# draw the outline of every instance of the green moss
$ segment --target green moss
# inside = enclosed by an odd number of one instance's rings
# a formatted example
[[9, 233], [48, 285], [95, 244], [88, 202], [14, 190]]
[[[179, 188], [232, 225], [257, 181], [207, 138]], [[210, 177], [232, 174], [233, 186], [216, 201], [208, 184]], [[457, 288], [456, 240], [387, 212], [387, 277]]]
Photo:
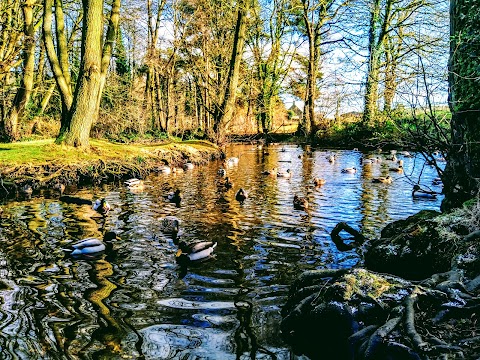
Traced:
[[354, 296], [358, 295], [362, 298], [369, 297], [377, 299], [390, 290], [395, 286], [382, 277], [363, 269], [357, 269], [350, 273], [344, 276], [344, 294], [343, 296], [344, 300], [351, 300]]

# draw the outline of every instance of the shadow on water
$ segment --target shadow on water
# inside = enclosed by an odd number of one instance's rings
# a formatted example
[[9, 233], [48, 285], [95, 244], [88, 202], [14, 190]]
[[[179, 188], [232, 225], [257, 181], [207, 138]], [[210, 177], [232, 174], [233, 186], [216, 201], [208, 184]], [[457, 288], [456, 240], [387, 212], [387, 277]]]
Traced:
[[[393, 165], [382, 156], [382, 163], [368, 164], [360, 160], [366, 155], [356, 151], [310, 151], [298, 146], [272, 146], [264, 148], [248, 145], [235, 145], [228, 149], [228, 155], [241, 158], [238, 164], [226, 168], [229, 184], [217, 173], [222, 163], [216, 162], [178, 174], [157, 174], [145, 180], [145, 191], [132, 192], [118, 184], [79, 189], [75, 195], [88, 199], [105, 197], [113, 207], [106, 218], [100, 217], [86, 205], [64, 204], [56, 198], [36, 194], [30, 199], [4, 204], [0, 222], [0, 358], [58, 359], [62, 358], [209, 359], [298, 359], [282, 341], [279, 331], [280, 311], [292, 282], [302, 271], [312, 269], [352, 267], [360, 260], [356, 252], [339, 253], [329, 238], [329, 233], [340, 220], [360, 230], [368, 237], [375, 237], [386, 223], [406, 217], [423, 209], [438, 209], [441, 199], [425, 201], [411, 199], [412, 183], [419, 181], [437, 191], [442, 189], [431, 184], [436, 173], [419, 158], [404, 158], [404, 173], [393, 173], [388, 170]], [[166, 216], [174, 216], [181, 220], [182, 240], [217, 242], [213, 258], [182, 269], [175, 261], [177, 240], [161, 232], [161, 219]], [[73, 258], [61, 250], [79, 239], [93, 237], [101, 238], [106, 231], [115, 231], [121, 238], [112, 242], [105, 252], [91, 258]], [[309, 200], [308, 211], [292, 209], [294, 194]], [[181, 190], [182, 198], [180, 207], [164, 198], [175, 189]], [[291, 169], [291, 179], [261, 174], [274, 168], [281, 172]], [[372, 183], [372, 179], [389, 174], [395, 179], [392, 184]], [[234, 198], [239, 187], [248, 191], [248, 197], [242, 204]], [[326, 182], [321, 187], [313, 184], [313, 177], [325, 178]], [[355, 167], [359, 170], [353, 174], [340, 172], [345, 167]], [[328, 159], [333, 152], [337, 159], [332, 164]]]

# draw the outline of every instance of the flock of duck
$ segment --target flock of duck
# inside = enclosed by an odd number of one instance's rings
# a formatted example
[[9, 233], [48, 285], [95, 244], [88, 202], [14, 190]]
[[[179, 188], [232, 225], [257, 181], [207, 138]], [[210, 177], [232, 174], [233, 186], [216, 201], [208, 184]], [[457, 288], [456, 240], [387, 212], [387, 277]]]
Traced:
[[[166, 216], [161, 221], [160, 229], [163, 233], [171, 235], [178, 248], [176, 255], [177, 262], [182, 265], [211, 258], [217, 243], [209, 241], [188, 241], [181, 239], [180, 220], [173, 216]], [[68, 249], [63, 250], [70, 252], [72, 256], [90, 256], [104, 252], [106, 248], [106, 243], [118, 238], [114, 232], [106, 232], [102, 240], [94, 238], [87, 238], [74, 244]], [[61, 183], [55, 186], [61, 193], [60, 200], [64, 202], [82, 205], [91, 205], [93, 209], [105, 217], [112, 208], [105, 198], [93, 201], [63, 194], [65, 187]], [[361, 164], [366, 165], [378, 164], [385, 160], [389, 162], [389, 172], [403, 173], [403, 160], [397, 158], [396, 151], [392, 150], [389, 156], [384, 159], [379, 156], [360, 159]], [[220, 179], [217, 184], [227, 190], [233, 189], [234, 185], [231, 179], [227, 176], [228, 168], [238, 165], [239, 157], [231, 157], [224, 160], [223, 166], [218, 169], [217, 174]], [[419, 198], [435, 199], [438, 193], [430, 190], [421, 188], [418, 184], [414, 184], [411, 197]], [[159, 167], [158, 172], [163, 173], [177, 173], [192, 169], [196, 166], [188, 161], [182, 168], [171, 168], [166, 164]], [[143, 191], [145, 187], [143, 180], [134, 178], [124, 181], [125, 186], [132, 192]], [[309, 204], [307, 199], [295, 194], [293, 198], [293, 209], [308, 211]], [[292, 177], [292, 171], [288, 169], [282, 172], [274, 168], [263, 172], [263, 175], [288, 179]], [[164, 197], [166, 201], [173, 203], [179, 208], [181, 201], [181, 191], [177, 189]], [[240, 188], [235, 195], [235, 199], [242, 204], [249, 197], [246, 189]], [[394, 180], [390, 175], [387, 176], [372, 178], [373, 183], [391, 184]], [[326, 179], [314, 177], [313, 182], [314, 187], [321, 187], [326, 183]], [[341, 173], [348, 174], [354, 174], [358, 171], [355, 166], [341, 169]], [[325, 157], [331, 165], [337, 161], [336, 154], [330, 154]], [[434, 185], [441, 185], [441, 180], [437, 177], [434, 181]], [[405, 157], [412, 157], [407, 151], [399, 153]]]

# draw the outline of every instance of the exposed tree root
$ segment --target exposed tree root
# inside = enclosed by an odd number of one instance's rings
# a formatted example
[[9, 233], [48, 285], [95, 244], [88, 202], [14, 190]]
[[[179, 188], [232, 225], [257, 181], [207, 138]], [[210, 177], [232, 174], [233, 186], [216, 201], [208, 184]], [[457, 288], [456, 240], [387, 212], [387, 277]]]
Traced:
[[[344, 222], [339, 222], [334, 228], [331, 233], [332, 240], [336, 246], [339, 251], [347, 251], [352, 249], [361, 245], [365, 242], [365, 237], [361, 233], [350, 226]], [[346, 244], [339, 234], [341, 231], [345, 231], [354, 237], [354, 242], [351, 244]]]

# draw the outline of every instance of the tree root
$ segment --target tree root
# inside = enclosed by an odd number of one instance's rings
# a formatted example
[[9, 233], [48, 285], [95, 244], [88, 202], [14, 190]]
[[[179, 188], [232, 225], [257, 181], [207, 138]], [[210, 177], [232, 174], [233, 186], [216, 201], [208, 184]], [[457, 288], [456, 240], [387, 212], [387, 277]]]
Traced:
[[428, 344], [424, 341], [420, 335], [416, 330], [415, 325], [415, 318], [414, 305], [417, 300], [417, 296], [420, 290], [416, 286], [411, 294], [407, 296], [404, 303], [405, 307], [405, 326], [406, 332], [410, 338], [414, 346], [418, 350], [423, 350]]
[[[344, 222], [339, 222], [334, 228], [330, 234], [333, 241], [339, 251], [347, 251], [357, 247], [361, 245], [365, 242], [365, 237], [361, 233]], [[354, 237], [354, 242], [351, 244], [346, 244], [339, 234], [341, 231], [345, 231]]]

